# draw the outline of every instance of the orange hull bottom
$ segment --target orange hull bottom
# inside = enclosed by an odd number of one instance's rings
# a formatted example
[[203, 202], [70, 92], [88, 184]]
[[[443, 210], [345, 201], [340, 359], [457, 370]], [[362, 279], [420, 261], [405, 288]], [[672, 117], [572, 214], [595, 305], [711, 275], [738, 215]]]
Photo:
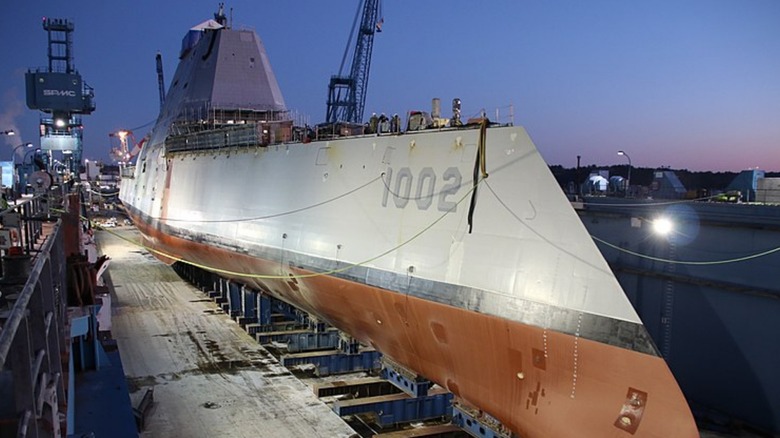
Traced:
[[[299, 279], [264, 279], [233, 276], [234, 280], [268, 292], [318, 316], [403, 365], [434, 381], [469, 403], [479, 407], [521, 437], [698, 437], [699, 433], [684, 397], [662, 358], [463, 309], [425, 300], [330, 276], [321, 276]], [[153, 249], [205, 266], [242, 273], [278, 273], [281, 264], [163, 234], [143, 222], [135, 221]], [[295, 269], [293, 274], [305, 274], [309, 272]]]

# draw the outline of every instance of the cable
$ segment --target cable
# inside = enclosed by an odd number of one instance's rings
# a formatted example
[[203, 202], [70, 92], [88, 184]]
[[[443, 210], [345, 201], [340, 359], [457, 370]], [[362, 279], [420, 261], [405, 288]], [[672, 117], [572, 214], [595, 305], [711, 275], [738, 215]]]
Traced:
[[473, 172], [473, 189], [467, 217], [468, 227], [468, 233], [471, 234], [473, 230], [473, 219], [476, 206], [478, 193], [476, 189], [478, 184], [483, 180], [487, 178], [488, 174], [486, 170], [486, 140], [487, 120], [483, 119], [480, 123], [479, 143], [478, 145]]
[[[745, 261], [769, 255], [780, 251], [780, 247], [777, 247], [747, 256], [730, 259], [711, 261], [686, 261], [667, 259], [646, 255], [626, 249], [610, 243], [591, 234], [590, 237], [594, 240], [615, 249], [637, 257], [659, 262], [671, 264], [700, 266], [726, 264]], [[502, 206], [523, 225], [527, 226], [509, 207], [497, 194], [487, 182], [485, 184], [497, 199]]]
[[654, 261], [672, 264], [687, 265], [697, 265], [702, 266], [735, 263], [749, 260], [765, 256], [780, 251], [780, 247], [777, 247], [747, 256], [730, 259], [711, 261], [681, 261], [656, 257], [639, 253], [623, 248], [608, 242], [595, 236], [591, 235], [592, 239], [616, 250], [641, 258]]
[[155, 118], [144, 124], [140, 126], [133, 128], [129, 129], [129, 131], [135, 131], [148, 126], [154, 123], [157, 119]]
[[659, 202], [635, 203], [622, 203], [618, 204], [614, 203], [604, 203], [584, 202], [584, 206], [597, 206], [620, 207], [637, 207], [654, 206], [671, 205], [703, 201], [715, 198], [721, 195], [713, 195], [710, 196], [686, 200], [663, 201]]
[[201, 264], [181, 258], [147, 246], [124, 237], [113, 231], [96, 224], [94, 226], [132, 244], [174, 261], [185, 263], [198, 268], [221, 274], [238, 277], [261, 279], [298, 279], [311, 278], [330, 275], [346, 271], [350, 269], [370, 263], [383, 257], [407, 245], [425, 233], [442, 220], [450, 213], [470, 195], [484, 179], [480, 179], [480, 181], [469, 190], [449, 209], [442, 214], [428, 225], [403, 242], [379, 254], [357, 263], [352, 264], [339, 268], [317, 273], [304, 274], [298, 275], [271, 275], [246, 273], [216, 268]]
[[352, 194], [370, 185], [380, 179], [384, 181], [383, 177], [386, 173], [382, 172], [379, 176], [371, 180], [360, 186], [342, 194], [324, 201], [289, 211], [262, 216], [235, 219], [211, 220], [184, 219], [174, 218], [159, 218], [160, 221], [165, 222], [179, 222], [202, 223], [222, 223], [245, 222], [274, 218], [288, 215], [296, 213], [321, 206], [337, 200]]

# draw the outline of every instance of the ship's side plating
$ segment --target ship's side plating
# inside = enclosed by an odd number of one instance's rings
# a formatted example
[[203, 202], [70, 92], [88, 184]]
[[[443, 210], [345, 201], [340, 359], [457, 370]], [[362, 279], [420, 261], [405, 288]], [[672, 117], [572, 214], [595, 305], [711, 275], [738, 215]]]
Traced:
[[[296, 304], [452, 391], [462, 399], [488, 412], [521, 436], [697, 436], [697, 432], [683, 396], [620, 287], [524, 130], [517, 127], [490, 128], [482, 141], [479, 129], [456, 129], [382, 136], [365, 136], [312, 143], [170, 151], [165, 144], [194, 100], [183, 88], [172, 89], [152, 137], [139, 158], [134, 179], [122, 182], [122, 199], [150, 245], [161, 255], [195, 262]], [[248, 40], [225, 28], [203, 37], [183, 58], [174, 79], [200, 81], [204, 63], [230, 55], [220, 42]], [[268, 111], [284, 110], [273, 79], [269, 98], [278, 105]], [[478, 157], [485, 158], [487, 178], [474, 165]], [[271, 68], [264, 57], [258, 66], [267, 80]], [[252, 42], [265, 54], [254, 33]]]

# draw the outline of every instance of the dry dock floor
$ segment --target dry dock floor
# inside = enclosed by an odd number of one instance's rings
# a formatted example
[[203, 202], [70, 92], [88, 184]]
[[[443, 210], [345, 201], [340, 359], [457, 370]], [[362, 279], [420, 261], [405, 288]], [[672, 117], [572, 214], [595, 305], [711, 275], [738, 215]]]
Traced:
[[133, 401], [135, 406], [147, 389], [153, 387], [155, 403], [146, 420], [144, 437], [347, 437], [355, 435], [354, 431], [313, 394], [312, 390], [295, 377], [258, 344], [199, 291], [178, 277], [171, 268], [154, 259], [148, 252], [118, 237], [139, 241], [139, 234], [134, 228], [124, 227], [96, 233], [100, 252], [112, 258], [108, 272], [112, 285], [112, 333], [118, 344]]
[[[140, 234], [133, 227], [121, 227], [107, 231], [97, 231], [96, 236], [100, 252], [112, 258], [107, 275], [112, 295], [112, 334], [117, 341], [134, 406], [138, 403], [147, 389], [153, 387], [155, 403], [148, 416], [142, 437], [347, 437], [359, 436], [313, 393], [312, 389], [295, 377], [233, 321], [218, 310], [214, 303], [143, 249], [122, 239], [140, 241]], [[747, 433], [735, 435], [702, 431], [702, 438], [750, 438], [759, 436]], [[326, 381], [345, 376], [311, 380]]]

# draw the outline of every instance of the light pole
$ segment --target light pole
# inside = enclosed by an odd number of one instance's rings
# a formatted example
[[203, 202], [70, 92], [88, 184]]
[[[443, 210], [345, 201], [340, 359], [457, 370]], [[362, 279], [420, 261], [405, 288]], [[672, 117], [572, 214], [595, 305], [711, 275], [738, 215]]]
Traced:
[[23, 143], [25, 144], [21, 144], [15, 147], [14, 148], [12, 152], [12, 161], [16, 162], [15, 161], [15, 157], [16, 153], [17, 150], [23, 147], [31, 147], [34, 145], [31, 143]]
[[632, 167], [631, 160], [630, 156], [624, 151], [623, 150], [619, 150], [617, 155], [624, 156], [628, 159], [628, 168], [626, 184], [626, 194], [628, 194], [630, 187], [631, 171]]

